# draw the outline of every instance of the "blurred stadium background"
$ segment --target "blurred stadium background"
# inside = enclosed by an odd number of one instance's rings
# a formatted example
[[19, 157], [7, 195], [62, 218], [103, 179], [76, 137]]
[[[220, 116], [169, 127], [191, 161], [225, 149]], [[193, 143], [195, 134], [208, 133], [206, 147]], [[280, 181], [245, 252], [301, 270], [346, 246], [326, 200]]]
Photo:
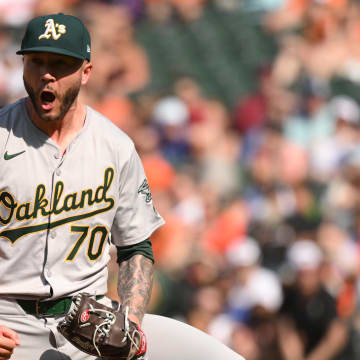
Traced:
[[[351, 360], [360, 358], [359, 278], [360, 187], [360, 0], [115, 0], [111, 1], [59, 0], [0, 0], [0, 107], [24, 95], [21, 58], [15, 55], [26, 23], [34, 15], [59, 12], [75, 14], [86, 22], [92, 35], [94, 68], [90, 83], [81, 95], [87, 103], [107, 116], [133, 138], [144, 163], [156, 208], [167, 222], [152, 238], [156, 259], [155, 283], [149, 311], [184, 321], [216, 337], [249, 360]], [[109, 296], [116, 298], [116, 265], [113, 258], [109, 265]]]

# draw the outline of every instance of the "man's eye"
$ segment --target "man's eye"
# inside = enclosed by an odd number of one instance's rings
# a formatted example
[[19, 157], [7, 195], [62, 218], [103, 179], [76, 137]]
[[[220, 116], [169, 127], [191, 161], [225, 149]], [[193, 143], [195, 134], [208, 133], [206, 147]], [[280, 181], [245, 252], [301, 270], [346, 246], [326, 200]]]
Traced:
[[33, 58], [32, 61], [32, 63], [37, 65], [41, 65], [41, 63], [42, 63], [40, 59], [36, 58]]
[[58, 60], [55, 62], [55, 66], [62, 67], [66, 66], [68, 64], [63, 60]]

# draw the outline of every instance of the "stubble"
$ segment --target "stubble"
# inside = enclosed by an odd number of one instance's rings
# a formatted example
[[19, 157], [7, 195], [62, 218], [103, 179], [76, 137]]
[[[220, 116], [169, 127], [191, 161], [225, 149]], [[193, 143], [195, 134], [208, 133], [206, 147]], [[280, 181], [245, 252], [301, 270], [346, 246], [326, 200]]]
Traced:
[[50, 122], [59, 120], [63, 119], [76, 99], [80, 91], [81, 86], [80, 82], [68, 88], [66, 92], [62, 96], [55, 92], [56, 99], [60, 104], [59, 114], [53, 116], [49, 116], [41, 109], [40, 104], [40, 91], [35, 91], [33, 87], [28, 83], [24, 77], [23, 78], [24, 86], [26, 91], [28, 94], [34, 109], [39, 118], [44, 121]]

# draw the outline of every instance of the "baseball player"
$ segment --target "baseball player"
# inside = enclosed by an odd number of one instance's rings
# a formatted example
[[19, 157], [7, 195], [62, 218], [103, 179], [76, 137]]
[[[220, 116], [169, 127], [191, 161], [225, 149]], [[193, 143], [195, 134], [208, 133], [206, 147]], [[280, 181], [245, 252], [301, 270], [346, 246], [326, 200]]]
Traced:
[[[90, 34], [78, 18], [60, 13], [35, 18], [29, 22], [18, 54], [23, 56], [23, 80], [28, 96], [0, 109], [0, 359], [13, 358], [17, 360], [94, 359], [69, 343], [57, 330], [57, 325], [69, 311], [72, 297], [81, 292], [89, 293], [98, 301], [110, 306], [112, 301], [103, 295], [107, 292], [107, 264], [109, 260], [109, 248], [111, 243], [117, 247], [117, 260], [119, 264], [119, 295], [122, 305], [129, 309], [129, 318], [141, 326], [148, 335], [149, 343], [147, 355], [150, 360], [175, 359], [216, 359], [235, 360], [241, 357], [202, 332], [172, 319], [147, 314], [143, 320], [151, 289], [153, 258], [150, 236], [164, 222], [153, 206], [150, 191], [142, 165], [133, 143], [125, 134], [108, 120], [79, 100], [79, 91], [88, 81], [92, 71]], [[184, 344], [197, 344], [184, 349]], [[190, 354], [182, 356], [184, 351]]]

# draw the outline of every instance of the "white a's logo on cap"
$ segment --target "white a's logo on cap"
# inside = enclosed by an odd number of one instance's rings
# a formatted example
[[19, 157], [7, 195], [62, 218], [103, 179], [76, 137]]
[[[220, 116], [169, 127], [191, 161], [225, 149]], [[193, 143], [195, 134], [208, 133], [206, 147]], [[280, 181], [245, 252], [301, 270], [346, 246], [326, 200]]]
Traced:
[[45, 24], [45, 28], [46, 28], [45, 32], [39, 36], [39, 40], [44, 38], [49, 39], [51, 36], [54, 40], [58, 40], [61, 36], [61, 35], [66, 33], [66, 26], [62, 24], [55, 23], [53, 19], [48, 19]]

